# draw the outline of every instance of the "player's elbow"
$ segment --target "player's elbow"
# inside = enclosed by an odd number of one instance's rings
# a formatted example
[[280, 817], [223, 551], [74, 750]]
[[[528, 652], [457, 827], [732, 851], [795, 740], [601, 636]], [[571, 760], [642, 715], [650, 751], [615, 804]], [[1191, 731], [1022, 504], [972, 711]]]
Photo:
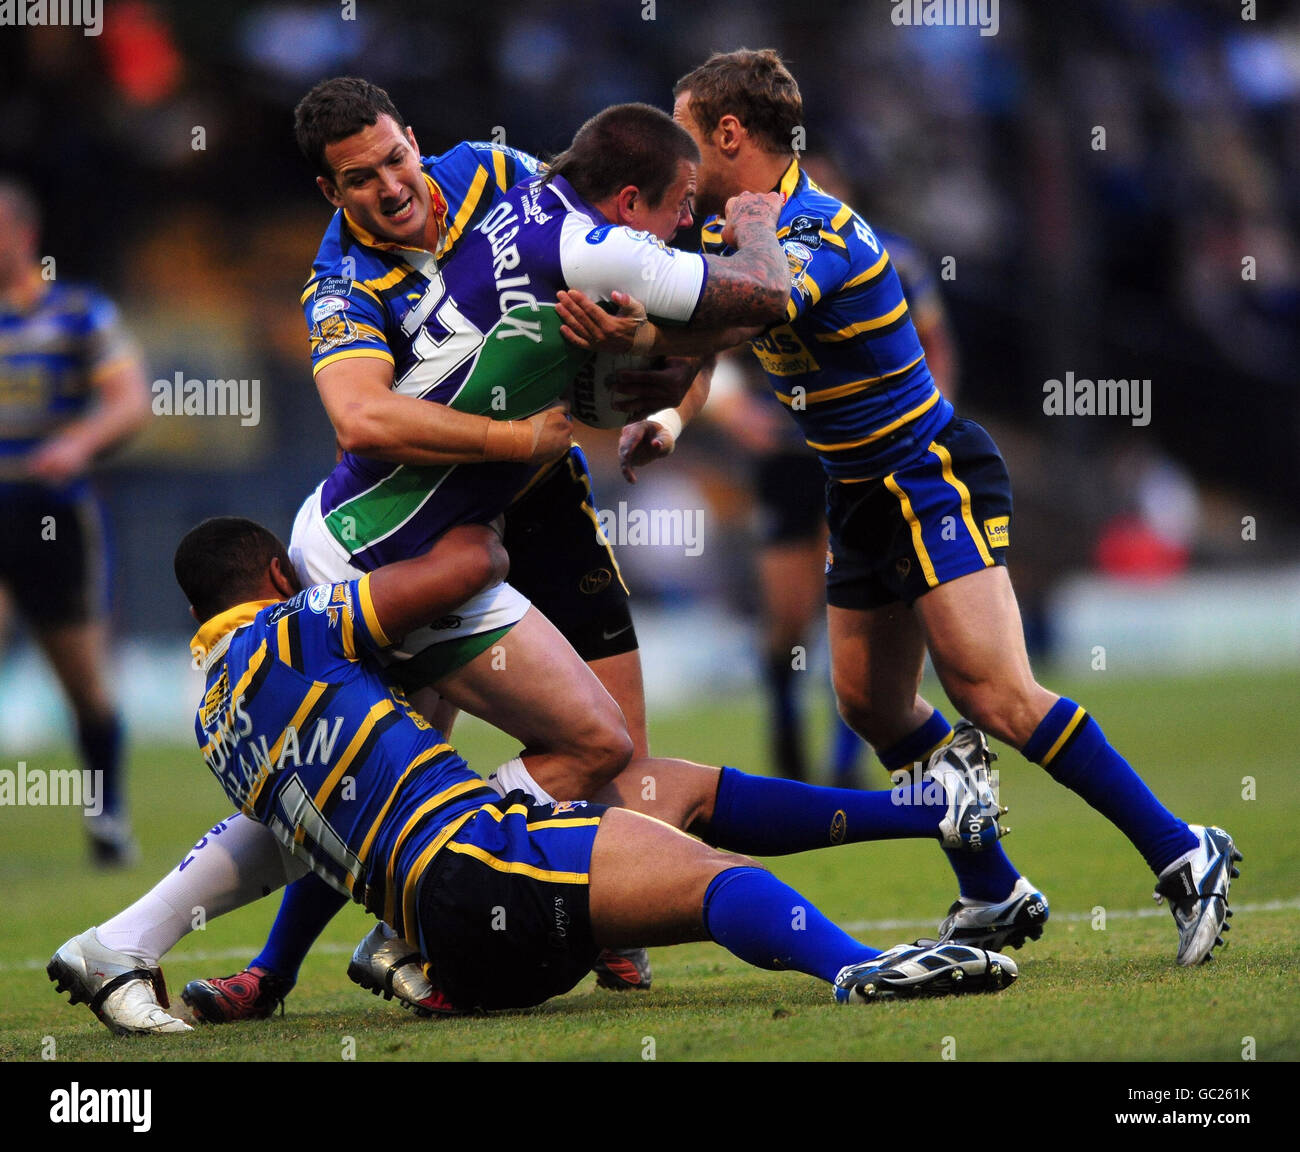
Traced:
[[379, 456], [390, 443], [383, 424], [366, 411], [359, 410], [344, 414], [333, 421], [338, 445], [344, 452], [362, 456]]

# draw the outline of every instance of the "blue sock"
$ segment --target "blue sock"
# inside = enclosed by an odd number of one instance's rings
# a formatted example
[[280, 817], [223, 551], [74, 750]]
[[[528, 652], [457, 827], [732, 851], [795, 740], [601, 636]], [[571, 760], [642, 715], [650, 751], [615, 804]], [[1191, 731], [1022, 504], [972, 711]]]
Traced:
[[833, 721], [832, 774], [833, 782], [838, 786], [847, 786], [841, 783], [853, 777], [858, 765], [864, 745], [862, 738], [836, 712]]
[[947, 807], [941, 789], [925, 788], [920, 782], [889, 790], [868, 791], [820, 787], [789, 780], [748, 775], [733, 768], [722, 767], [712, 818], [702, 838], [712, 845], [743, 854], [773, 856], [871, 840], [935, 837]]
[[762, 869], [745, 866], [727, 869], [713, 878], [706, 891], [703, 908], [703, 924], [710, 938], [743, 960], [760, 968], [798, 971], [832, 982], [843, 967], [876, 958], [881, 953], [852, 939], [797, 892]]
[[[958, 881], [960, 895], [973, 899], [998, 903], [1008, 897], [1020, 876], [999, 843], [978, 853], [959, 850], [944, 850]], [[917, 760], [923, 763], [951, 737], [952, 729], [945, 717], [936, 709], [925, 723], [898, 743], [878, 753], [882, 763], [892, 773], [908, 768]]]
[[247, 966], [267, 969], [295, 984], [302, 961], [329, 921], [348, 901], [312, 872], [308, 873], [286, 887], [280, 908], [263, 951]]
[[945, 717], [936, 709], [922, 725], [898, 742], [886, 749], [877, 749], [877, 754], [882, 764], [891, 774], [909, 768], [915, 762], [923, 762], [951, 737], [952, 729]]
[[1042, 766], [1055, 780], [1076, 793], [1127, 836], [1157, 875], [1181, 855], [1196, 847], [1197, 840], [1185, 823], [1166, 810], [1129, 764], [1110, 745], [1097, 723], [1074, 701], [1061, 697], [1039, 724], [1021, 751], [1025, 758]]
[[98, 779], [103, 801], [103, 813], [117, 816], [124, 808], [125, 790], [121, 771], [124, 730], [119, 716], [115, 714], [104, 720], [79, 723], [77, 732], [79, 748], [85, 768], [99, 774]]

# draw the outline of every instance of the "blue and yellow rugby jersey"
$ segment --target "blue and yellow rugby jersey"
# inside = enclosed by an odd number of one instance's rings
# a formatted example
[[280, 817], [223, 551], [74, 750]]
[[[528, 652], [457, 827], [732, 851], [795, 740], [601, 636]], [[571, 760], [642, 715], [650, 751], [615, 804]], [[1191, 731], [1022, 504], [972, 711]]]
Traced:
[[[555, 303], [557, 290], [576, 286], [595, 299], [607, 299], [615, 288], [633, 288], [656, 316], [675, 321], [689, 320], [703, 291], [707, 270], [702, 256], [670, 249], [649, 234], [611, 225], [560, 176], [549, 181], [527, 180], [503, 195], [477, 225], [463, 232], [450, 258], [424, 272], [427, 290], [399, 327], [405, 348], [394, 387], [403, 393], [480, 415], [506, 420], [532, 415], [558, 399], [592, 355], [563, 339]], [[528, 463], [477, 463], [470, 466], [410, 466], [345, 453], [319, 490], [320, 510], [328, 531], [352, 564], [366, 571], [425, 550], [454, 524], [489, 521], [500, 515], [538, 470]]]
[[43, 282], [34, 270], [31, 281], [19, 291], [22, 303], [0, 299], [0, 480], [16, 480], [18, 460], [86, 411], [93, 399], [95, 380], [136, 356], [136, 349], [120, 324], [115, 306], [107, 298], [88, 288]]
[[269, 827], [285, 845], [335, 888], [415, 939], [415, 893], [425, 866], [455, 829], [477, 806], [498, 797], [430, 726], [384, 683], [377, 664], [365, 656], [389, 644], [376, 618], [366, 575], [357, 580], [313, 586], [288, 600], [241, 603], [205, 623], [190, 644], [206, 675], [205, 695], [196, 715], [196, 735], [205, 761], [239, 810]]
[[[891, 473], [926, 446], [952, 418], [954, 408], [940, 395], [928, 370], [898, 277], [886, 250], [872, 229], [849, 207], [823, 191], [792, 161], [777, 189], [787, 197], [778, 221], [778, 234], [789, 263], [793, 284], [786, 318], [750, 343], [779, 400], [791, 411], [807, 443], [819, 454], [828, 478], [848, 483]], [[705, 222], [701, 239], [706, 252], [727, 252], [721, 241], [721, 222], [715, 217]]]
[[408, 313], [426, 295], [429, 269], [452, 252], [463, 233], [475, 227], [506, 191], [540, 168], [537, 159], [503, 145], [465, 141], [439, 156], [420, 159], [441, 229], [437, 254], [378, 240], [339, 209], [326, 230], [301, 299], [309, 325], [313, 373], [330, 363], [355, 356], [377, 357], [392, 363], [399, 381], [416, 361], [411, 335], [402, 329]]

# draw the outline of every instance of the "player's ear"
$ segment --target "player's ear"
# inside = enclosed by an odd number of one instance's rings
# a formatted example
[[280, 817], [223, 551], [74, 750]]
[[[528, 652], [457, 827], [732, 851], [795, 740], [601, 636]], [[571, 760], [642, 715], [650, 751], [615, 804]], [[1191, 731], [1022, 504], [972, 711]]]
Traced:
[[734, 156], [743, 141], [748, 135], [747, 130], [737, 117], [731, 114], [726, 114], [720, 118], [714, 134], [714, 138], [720, 150], [727, 156]]
[[336, 208], [343, 206], [343, 201], [335, 184], [323, 176], [316, 176], [316, 183], [318, 187], [327, 200]]
[[268, 570], [268, 575], [272, 585], [282, 598], [288, 599], [300, 590], [296, 574], [291, 568], [287, 572], [279, 556], [271, 558]]
[[405, 137], [415, 152], [417, 157], [421, 154], [412, 128], [408, 125], [405, 129]]
[[617, 193], [615, 201], [617, 212], [617, 224], [635, 227], [640, 215], [644, 200], [636, 186], [627, 185]]
[[200, 624], [205, 623], [200, 617], [193, 605], [189, 605], [189, 610], [190, 614], [195, 621]]

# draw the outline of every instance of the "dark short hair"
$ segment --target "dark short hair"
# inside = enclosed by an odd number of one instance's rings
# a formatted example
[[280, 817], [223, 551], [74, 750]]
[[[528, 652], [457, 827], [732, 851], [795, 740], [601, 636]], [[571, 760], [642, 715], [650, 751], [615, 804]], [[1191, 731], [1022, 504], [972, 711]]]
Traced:
[[332, 181], [335, 176], [324, 156], [326, 146], [351, 136], [376, 123], [382, 114], [391, 117], [402, 130], [406, 124], [385, 90], [363, 79], [354, 77], [336, 77], [319, 82], [297, 105], [294, 116], [295, 136], [301, 152], [322, 176]]
[[740, 50], [727, 53], [715, 53], [703, 64], [681, 78], [674, 87], [674, 96], [690, 92], [690, 111], [699, 127], [707, 133], [713, 130], [724, 115], [732, 115], [771, 152], [788, 153], [793, 151], [794, 130], [804, 122], [802, 100], [797, 83], [775, 50]]
[[594, 204], [630, 185], [637, 188], [651, 207], [657, 207], [676, 178], [679, 159], [698, 164], [700, 152], [689, 134], [661, 110], [640, 102], [608, 107], [582, 125], [569, 147], [551, 161], [547, 178], [562, 174], [583, 198]]
[[174, 570], [177, 581], [200, 621], [205, 621], [231, 607], [254, 597], [272, 559], [279, 558], [289, 574], [293, 569], [283, 543], [263, 525], [241, 517], [222, 516], [207, 519], [189, 531], [178, 544], [174, 559]]

